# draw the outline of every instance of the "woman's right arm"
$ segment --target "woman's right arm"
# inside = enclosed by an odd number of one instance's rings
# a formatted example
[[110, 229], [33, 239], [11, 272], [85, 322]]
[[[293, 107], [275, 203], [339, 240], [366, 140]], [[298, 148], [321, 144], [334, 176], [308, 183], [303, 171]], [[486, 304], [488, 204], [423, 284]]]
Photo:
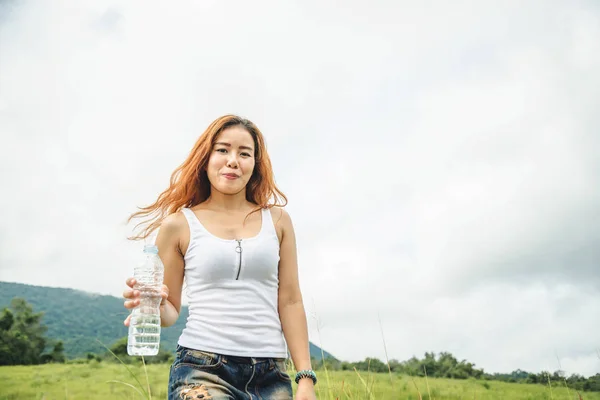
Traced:
[[[187, 222], [182, 213], [177, 213], [167, 216], [162, 222], [155, 243], [158, 248], [160, 258], [164, 265], [164, 276], [162, 292], [163, 299], [160, 306], [161, 318], [161, 327], [167, 327], [173, 325], [179, 317], [181, 306], [181, 299], [184, 276], [184, 261], [181, 243], [182, 234], [187, 228]], [[133, 308], [139, 305], [139, 291], [132, 290], [136, 280], [129, 278], [126, 283], [131, 289], [125, 291], [123, 295], [129, 301], [125, 301], [125, 308]], [[129, 315], [125, 321], [125, 325], [128, 326], [130, 317]]]
[[183, 254], [181, 250], [181, 241], [183, 229], [187, 229], [187, 223], [185, 217], [182, 213], [177, 213], [167, 216], [162, 223], [156, 239], [156, 244], [158, 248], [160, 257], [165, 267], [164, 274], [164, 284], [167, 288], [168, 297], [160, 307], [161, 313], [161, 327], [167, 327], [173, 325], [179, 317], [181, 306], [181, 299], [184, 276], [184, 261]]

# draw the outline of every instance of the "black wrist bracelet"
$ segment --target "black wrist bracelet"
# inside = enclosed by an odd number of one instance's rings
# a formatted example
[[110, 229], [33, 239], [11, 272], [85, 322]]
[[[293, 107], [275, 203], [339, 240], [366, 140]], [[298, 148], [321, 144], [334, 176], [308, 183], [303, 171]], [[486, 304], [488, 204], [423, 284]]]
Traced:
[[309, 378], [313, 381], [313, 385], [317, 383], [317, 380], [315, 372], [311, 370], [300, 370], [302, 371], [298, 371], [295, 377], [295, 381], [297, 385], [301, 379], [305, 378]]

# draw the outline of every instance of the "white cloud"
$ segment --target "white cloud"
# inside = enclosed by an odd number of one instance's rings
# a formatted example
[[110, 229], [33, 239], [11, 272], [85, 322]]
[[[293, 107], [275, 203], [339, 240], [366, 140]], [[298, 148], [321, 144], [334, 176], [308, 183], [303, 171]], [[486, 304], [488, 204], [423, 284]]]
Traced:
[[[432, 9], [415, 4], [349, 2], [343, 9], [330, 2], [270, 3], [261, 7], [248, 3], [190, 2], [167, 6], [160, 3], [71, 2], [32, 4], [16, 2], [13, 12], [0, 20], [0, 156], [3, 218], [0, 227], [0, 279], [118, 294], [139, 252], [139, 244], [125, 242], [124, 220], [136, 206], [149, 203], [165, 186], [172, 170], [182, 161], [200, 132], [217, 116], [232, 111], [253, 119], [266, 134], [278, 182], [290, 199], [289, 209], [297, 229], [302, 285], [309, 312], [319, 314], [323, 347], [344, 360], [384, 354], [377, 314], [381, 314], [389, 356], [400, 360], [429, 351], [450, 351], [490, 371], [558, 369], [557, 356], [566, 371], [590, 374], [600, 370], [600, 361], [594, 353], [600, 345], [589, 332], [597, 331], [600, 304], [598, 234], [600, 143], [596, 113], [600, 83], [599, 10], [590, 4], [554, 2], [438, 3]], [[320, 341], [311, 318], [311, 339]]]

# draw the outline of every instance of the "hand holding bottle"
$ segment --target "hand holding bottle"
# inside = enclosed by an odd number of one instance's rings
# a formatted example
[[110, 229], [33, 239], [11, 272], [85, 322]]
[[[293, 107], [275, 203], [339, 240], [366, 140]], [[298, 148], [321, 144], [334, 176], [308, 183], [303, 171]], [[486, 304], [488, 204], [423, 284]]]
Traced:
[[[127, 309], [131, 309], [136, 307], [140, 305], [141, 301], [141, 292], [135, 288], [137, 281], [132, 276], [126, 280], [126, 285], [129, 287], [123, 292], [123, 296], [126, 300], [124, 302], [124, 307]], [[163, 307], [169, 295], [169, 290], [167, 286], [163, 284], [161, 288], [161, 299], [160, 306]], [[131, 315], [130, 313], [124, 321], [124, 326], [129, 326], [132, 313]]]

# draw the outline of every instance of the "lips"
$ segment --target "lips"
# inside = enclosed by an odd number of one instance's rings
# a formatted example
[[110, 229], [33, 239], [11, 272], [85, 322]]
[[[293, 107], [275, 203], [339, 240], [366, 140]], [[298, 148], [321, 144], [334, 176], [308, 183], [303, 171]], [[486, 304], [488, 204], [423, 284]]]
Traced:
[[228, 179], [237, 179], [239, 176], [235, 174], [229, 173], [231, 174], [223, 174], [224, 177]]

